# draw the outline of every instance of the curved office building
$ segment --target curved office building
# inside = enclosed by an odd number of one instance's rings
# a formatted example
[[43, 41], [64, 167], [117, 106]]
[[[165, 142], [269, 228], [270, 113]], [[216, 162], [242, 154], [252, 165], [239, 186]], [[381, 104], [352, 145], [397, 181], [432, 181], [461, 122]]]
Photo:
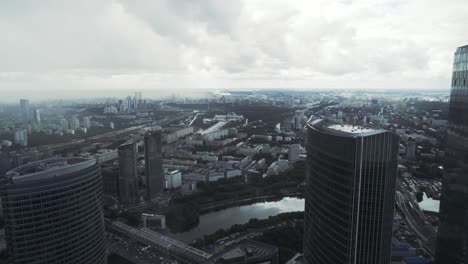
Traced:
[[1, 194], [8, 254], [10, 262], [16, 264], [39, 264], [72, 263], [93, 264], [106, 263], [106, 253], [104, 241], [104, 220], [102, 210], [102, 184], [100, 167], [94, 159], [72, 158], [55, 158], [35, 162], [22, 166], [8, 172], [2, 180]]
[[449, 112], [449, 116], [446, 139], [447, 145], [445, 154], [444, 171], [440, 203], [439, 216], [439, 225], [435, 258], [435, 263], [439, 264], [443, 264], [447, 263], [454, 264], [468, 263], [468, 151], [468, 45], [457, 48], [455, 53], [452, 78], [452, 84], [450, 96]]
[[305, 264], [335, 264], [339, 263], [356, 264], [389, 264], [391, 259], [391, 251], [392, 229], [395, 194], [399, 137], [392, 133], [382, 130], [377, 130], [348, 125], [335, 124], [322, 120], [317, 120], [307, 125], [307, 181], [305, 205], [304, 256]]

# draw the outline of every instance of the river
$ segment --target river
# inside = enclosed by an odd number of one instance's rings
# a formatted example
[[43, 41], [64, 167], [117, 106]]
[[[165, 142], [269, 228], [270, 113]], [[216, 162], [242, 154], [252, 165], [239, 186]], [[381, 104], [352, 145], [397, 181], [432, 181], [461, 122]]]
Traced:
[[[220, 229], [227, 229], [236, 224], [243, 224], [248, 222], [251, 218], [264, 219], [281, 213], [297, 211], [304, 211], [304, 199], [288, 197], [286, 197], [278, 201], [253, 203], [255, 204], [232, 207], [225, 209], [204, 214], [200, 216], [198, 225], [192, 229], [181, 233], [170, 233], [169, 236], [184, 242], [189, 243], [197, 239], [215, 232]], [[428, 197], [425, 192], [423, 195], [423, 200], [419, 203], [420, 209], [433, 212], [438, 212], [439, 208], [439, 201]]]
[[172, 237], [184, 242], [189, 243], [197, 239], [215, 232], [220, 229], [226, 229], [236, 224], [243, 224], [248, 222], [251, 218], [264, 219], [281, 213], [299, 211], [304, 211], [304, 199], [286, 197], [278, 201], [270, 202], [261, 202], [249, 205], [239, 206], [229, 208], [208, 213], [200, 216], [199, 222], [198, 226], [186, 232], [169, 234]]
[[433, 212], [439, 212], [439, 207], [440, 201], [438, 200], [433, 199], [427, 196], [425, 192], [423, 194], [423, 199], [419, 204], [420, 209], [423, 210]]

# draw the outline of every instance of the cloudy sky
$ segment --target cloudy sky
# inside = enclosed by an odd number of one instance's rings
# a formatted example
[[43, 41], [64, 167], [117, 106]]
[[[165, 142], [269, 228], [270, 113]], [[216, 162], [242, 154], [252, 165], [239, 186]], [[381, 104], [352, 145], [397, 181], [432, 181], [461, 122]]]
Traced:
[[453, 54], [457, 46], [468, 44], [468, 2], [464, 0], [202, 0], [90, 0], [70, 1], [56, 0], [0, 1], [0, 90], [6, 97], [22, 96], [25, 91], [48, 95], [49, 91], [66, 91], [156, 90], [167, 91], [179, 89], [190, 91], [204, 88], [215, 89], [246, 88], [299, 88], [303, 89], [344, 88], [367, 88], [371, 89], [412, 88], [449, 89]]

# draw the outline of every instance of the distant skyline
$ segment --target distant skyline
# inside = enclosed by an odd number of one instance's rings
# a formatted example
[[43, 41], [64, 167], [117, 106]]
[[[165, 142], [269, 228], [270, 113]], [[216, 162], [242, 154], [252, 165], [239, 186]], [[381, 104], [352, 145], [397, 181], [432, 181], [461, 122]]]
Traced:
[[228, 1], [206, 0], [195, 1], [177, 0], [104, 0], [94, 1], [22, 0], [0, 2], [0, 30], [4, 37], [0, 43], [0, 101], [12, 101], [21, 97], [37, 99], [67, 98], [79, 95], [104, 94], [119, 91], [168, 94], [172, 92], [190, 95], [204, 90], [285, 88], [304, 89], [434, 89], [449, 90], [455, 48], [467, 44], [468, 6], [465, 0], [440, 1], [436, 0], [338, 0], [333, 2], [325, 0], [250, 0]]
[[19, 105], [19, 99], [29, 99], [32, 104], [43, 103], [60, 100], [68, 101], [105, 99], [107, 98], [124, 99], [128, 96], [134, 96], [135, 92], [141, 91], [144, 99], [159, 100], [167, 100], [174, 96], [179, 99], [186, 98], [196, 99], [197, 98], [207, 98], [215, 94], [220, 95], [231, 92], [252, 92], [256, 93], [269, 92], [289, 92], [293, 95], [297, 95], [301, 92], [330, 92], [344, 95], [345, 96], [354, 92], [362, 92], [379, 94], [383, 93], [388, 94], [397, 94], [403, 96], [426, 96], [436, 95], [449, 97], [450, 93], [450, 88], [439, 89], [433, 88], [429, 89], [425, 88], [391, 88], [387, 89], [377, 88], [338, 88], [334, 89], [328, 88], [236, 88], [229, 89], [207, 88], [194, 88], [190, 89], [177, 88], [173, 89], [100, 89], [96, 90], [90, 89], [81, 89], [47, 90], [39, 89], [3, 91], [0, 98], [0, 104], [8, 104]]

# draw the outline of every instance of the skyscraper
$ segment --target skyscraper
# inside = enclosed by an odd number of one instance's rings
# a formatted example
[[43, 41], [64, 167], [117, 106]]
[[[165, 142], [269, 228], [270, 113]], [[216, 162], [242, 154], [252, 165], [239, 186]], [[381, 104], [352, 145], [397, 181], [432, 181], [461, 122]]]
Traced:
[[132, 103], [132, 98], [129, 96], [127, 96], [126, 101], [127, 107], [127, 111], [131, 112], [132, 108], [133, 110]]
[[152, 198], [156, 195], [162, 192], [164, 188], [164, 173], [162, 163], [163, 163], [162, 152], [162, 146], [161, 129], [157, 128], [152, 131], [147, 132], [144, 138], [145, 160], [145, 173], [147, 188], [147, 192], [148, 198]]
[[39, 109], [35, 109], [34, 112], [34, 120], [37, 125], [40, 125], [41, 122], [40, 111]]
[[123, 144], [118, 147], [119, 178], [119, 196], [121, 203], [128, 205], [133, 205], [137, 203], [139, 199], [138, 194], [137, 162], [138, 152], [136, 143], [131, 140]]
[[332, 123], [324, 120], [316, 120], [307, 125], [307, 179], [305, 211], [304, 248], [305, 264], [334, 264], [338, 263], [357, 264], [389, 264], [391, 257], [391, 246], [394, 205], [397, 171], [397, 163], [399, 144], [399, 137], [395, 134], [385, 131]]
[[29, 100], [25, 99], [20, 99], [20, 106], [21, 116], [24, 122], [29, 120]]
[[449, 111], [449, 122], [447, 132], [447, 145], [441, 196], [439, 215], [439, 224], [436, 253], [436, 263], [441, 264], [449, 263], [453, 264], [468, 263], [468, 208], [467, 204], [468, 198], [468, 99], [467, 95], [468, 91], [468, 45], [457, 49], [455, 53]]
[[5, 235], [7, 243], [7, 251], [10, 263], [17, 264], [44, 263], [56, 264], [63, 263], [74, 263], [93, 264], [106, 263], [106, 252], [104, 240], [104, 219], [102, 209], [102, 186], [100, 166], [94, 159], [72, 158], [53, 158], [26, 164], [8, 172], [1, 180], [0, 189], [5, 226]]

